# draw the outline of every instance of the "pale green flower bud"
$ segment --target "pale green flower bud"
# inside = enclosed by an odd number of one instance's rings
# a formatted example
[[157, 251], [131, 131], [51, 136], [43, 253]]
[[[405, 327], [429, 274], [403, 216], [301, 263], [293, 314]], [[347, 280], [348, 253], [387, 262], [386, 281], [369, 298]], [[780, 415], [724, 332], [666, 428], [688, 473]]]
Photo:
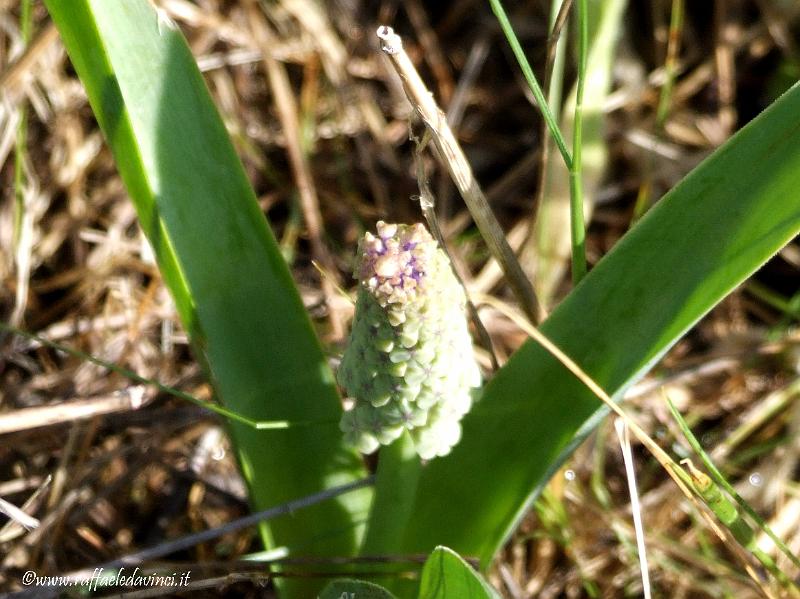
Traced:
[[410, 431], [418, 454], [425, 459], [446, 455], [461, 437], [460, 420], [471, 407], [471, 390], [480, 386], [481, 379], [467, 326], [465, 293], [453, 273], [448, 258], [422, 225], [397, 225], [378, 222], [377, 236], [367, 233], [360, 243], [358, 261], [353, 275], [359, 280], [358, 300], [350, 340], [338, 373], [338, 380], [355, 402], [354, 408], [343, 415], [340, 426], [348, 442], [364, 453], [370, 453], [382, 445], [389, 445], [406, 430]]

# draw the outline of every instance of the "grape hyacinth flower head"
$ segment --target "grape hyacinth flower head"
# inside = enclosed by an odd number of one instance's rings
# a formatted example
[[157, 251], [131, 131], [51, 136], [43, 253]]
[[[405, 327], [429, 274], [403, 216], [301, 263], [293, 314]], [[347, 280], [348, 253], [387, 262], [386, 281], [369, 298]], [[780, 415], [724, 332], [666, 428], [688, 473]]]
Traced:
[[414, 441], [417, 453], [425, 459], [446, 455], [459, 440], [461, 433], [460, 420], [471, 407], [471, 391], [480, 385], [481, 377], [474, 355], [466, 317], [466, 298], [446, 256], [422, 224], [389, 224], [377, 222], [377, 236], [367, 232], [360, 243], [354, 275], [359, 280], [355, 317], [349, 342], [338, 373], [338, 381], [355, 403], [353, 409], [345, 412], [340, 424], [348, 442], [364, 453], [370, 453], [382, 445], [390, 444], [407, 430]]

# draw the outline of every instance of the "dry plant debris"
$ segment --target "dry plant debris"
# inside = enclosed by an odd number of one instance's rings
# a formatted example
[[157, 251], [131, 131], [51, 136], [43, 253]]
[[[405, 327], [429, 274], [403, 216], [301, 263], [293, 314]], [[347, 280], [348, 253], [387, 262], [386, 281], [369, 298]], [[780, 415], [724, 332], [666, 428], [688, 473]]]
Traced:
[[[263, 4], [248, 0], [158, 0], [157, 5], [184, 30], [302, 291], [303, 298], [333, 356], [340, 351], [353, 305], [335, 290], [350, 285], [348, 248], [377, 220], [419, 221], [412, 143], [407, 140], [410, 106], [373, 39], [377, 23], [389, 23], [403, 35], [406, 51], [440, 103], [512, 246], [520, 247], [534, 209], [541, 124], [485, 1], [449, 3], [286, 0]], [[0, 312], [3, 320], [207, 400], [211, 393], [188, 351], [186, 339], [82, 90], [42, 4], [33, 3], [33, 39], [22, 43], [19, 0], [0, 0]], [[132, 382], [94, 364], [21, 337], [0, 335], [0, 498], [39, 521], [32, 531], [0, 514], [0, 590], [14, 590], [25, 569], [51, 575], [81, 569], [174, 538], [220, 525], [248, 513], [245, 491], [221, 425], [209, 412]], [[669, 2], [630, 5], [607, 108], [607, 147], [612, 165], [595, 197], [597, 206], [588, 235], [588, 261], [594, 263], [628, 230], [644, 189], [652, 202], [756, 113], [800, 71], [798, 7], [780, 0], [723, 0], [713, 3], [687, 3], [670, 107], [662, 128], [655, 123], [668, 46]], [[793, 243], [701, 322], [630, 395], [632, 407], [654, 436], [679, 453], [680, 437], [657, 390], [664, 381], [708, 449], [724, 465], [742, 495], [758, 509], [795, 552], [800, 551], [800, 421], [797, 304], [785, 306], [774, 296], [793, 297], [800, 281], [800, 250]], [[619, 449], [606, 423], [585, 443], [551, 484], [497, 559], [491, 581], [508, 597], [636, 596], [640, 580]], [[639, 446], [635, 450], [654, 590], [672, 597], [758, 596], [731, 553], [718, 543]], [[237, 560], [259, 546], [250, 528], [163, 558], [197, 572], [198, 595], [263, 596], [266, 579]], [[489, 256], [445, 171], [427, 163], [450, 251], [470, 289], [511, 303], [514, 296], [498, 275], [484, 269]], [[545, 63], [547, 3], [527, 3], [514, 8], [512, 19], [534, 65]], [[501, 364], [526, 336], [495, 310], [480, 311]]]

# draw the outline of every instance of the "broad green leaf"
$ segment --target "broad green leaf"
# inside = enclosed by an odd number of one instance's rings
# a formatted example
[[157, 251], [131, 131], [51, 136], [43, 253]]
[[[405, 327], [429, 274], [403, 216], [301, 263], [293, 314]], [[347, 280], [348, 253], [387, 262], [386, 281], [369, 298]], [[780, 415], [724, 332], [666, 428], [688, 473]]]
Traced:
[[[192, 342], [196, 356], [205, 365], [220, 399], [229, 408], [255, 420], [321, 421], [317, 424], [276, 431], [258, 431], [241, 424], [229, 425], [254, 507], [264, 509], [365, 475], [358, 455], [344, 447], [337, 423], [342, 412], [334, 381], [284, 261], [181, 32], [145, 0], [47, 0], [46, 4], [88, 94], [92, 108], [112, 150], [119, 169]], [[263, 535], [268, 546], [286, 546], [291, 553], [322, 555], [353, 554], [361, 533], [352, 523], [365, 517], [371, 493], [359, 491], [271, 523]], [[319, 583], [307, 583], [303, 597]]]
[[456, 553], [446, 547], [437, 547], [426, 561], [422, 573], [420, 582], [419, 599], [499, 599], [500, 595], [467, 563]]
[[376, 584], [364, 581], [352, 579], [333, 580], [323, 591], [319, 596], [319, 599], [397, 599], [394, 595], [382, 587]]
[[[795, 86], [678, 184], [599, 263], [542, 326], [542, 331], [617, 399], [661, 357], [697, 321], [800, 231], [800, 86]], [[549, 353], [529, 340], [485, 388], [484, 395], [463, 422], [464, 436], [449, 456], [431, 461], [421, 472], [413, 510], [402, 544], [404, 552], [425, 552], [442, 543], [467, 556], [478, 556], [485, 567], [549, 478], [580, 438], [598, 418], [600, 402]]]

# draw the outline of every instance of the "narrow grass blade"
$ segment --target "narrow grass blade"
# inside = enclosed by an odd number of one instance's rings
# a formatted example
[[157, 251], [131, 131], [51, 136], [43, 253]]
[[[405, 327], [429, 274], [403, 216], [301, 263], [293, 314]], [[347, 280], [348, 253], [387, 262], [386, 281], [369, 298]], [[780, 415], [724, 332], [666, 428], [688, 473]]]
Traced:
[[[692, 432], [685, 420], [667, 395], [666, 400], [672, 415], [687, 441], [711, 474], [713, 481], [708, 482], [722, 487], [753, 520], [758, 525], [793, 564], [800, 569], [800, 560], [774, 532], [768, 524], [735, 490], [718, 469]], [[690, 465], [690, 471], [694, 471], [694, 466]]]
[[672, 97], [672, 93], [678, 66], [678, 56], [684, 17], [684, 0], [672, 0], [671, 13], [668, 37], [667, 54], [664, 66], [665, 80], [661, 89], [656, 115], [656, 126], [662, 130], [669, 114]]
[[582, 158], [583, 109], [587, 64], [588, 28], [587, 0], [577, 0], [578, 42], [578, 68], [573, 126], [572, 162], [569, 169], [570, 181], [570, 203], [572, 278], [573, 284], [577, 285], [587, 272], [586, 260], [585, 241], [586, 234], [584, 217]]
[[58, 343], [53, 342], [43, 337], [15, 327], [0, 321], [0, 331], [18, 335], [34, 341], [38, 344], [94, 364], [116, 373], [128, 379], [191, 403], [234, 421], [255, 429], [265, 430], [270, 429], [285, 429], [298, 426], [316, 426], [322, 424], [331, 424], [332, 420], [283, 420], [261, 421], [248, 418], [215, 403], [206, 401], [154, 379], [143, 377], [134, 372], [115, 363], [104, 360], [92, 355]]
[[[616, 400], [662, 356], [699, 319], [800, 231], [800, 99], [800, 86], [796, 86], [705, 161], [649, 212], [584, 279], [542, 326], [542, 332], [571, 357]], [[413, 513], [413, 525], [405, 529], [404, 552], [428, 551], [443, 543], [468, 556], [478, 556], [485, 567], [553, 472], [603, 413], [592, 393], [541, 347], [528, 341], [485, 388], [483, 397], [465, 418], [463, 439], [449, 456], [431, 461], [421, 473]]]
[[773, 559], [758, 547], [756, 540], [755, 532], [748, 522], [742, 517], [736, 504], [731, 501], [708, 475], [697, 469], [688, 458], [681, 461], [686, 465], [695, 491], [723, 525], [728, 529], [734, 539], [754, 556], [780, 583], [792, 597], [800, 597], [800, 592], [788, 576], [779, 569]]
[[[342, 414], [335, 384], [287, 268], [189, 50], [177, 28], [145, 0], [110, 2], [104, 0], [46, 1], [111, 149], [124, 181], [193, 344], [195, 354], [205, 367], [224, 406], [252, 421], [327, 420], [330, 424], [289, 430], [261, 431], [233, 422], [230, 427], [255, 509], [262, 509], [365, 476], [359, 456], [344, 447], [336, 422]], [[367, 510], [370, 492], [363, 490], [271, 523], [263, 532], [264, 542], [292, 547], [305, 542], [304, 552], [318, 555], [353, 554], [358, 546], [359, 532], [352, 523]], [[298, 596], [311, 596], [321, 582], [283, 582], [284, 589], [295, 590]]]
[[[583, 107], [582, 162], [584, 193], [584, 213], [588, 219], [592, 211], [594, 196], [606, 169], [607, 159], [603, 108], [610, 89], [616, 44], [622, 26], [627, 0], [610, 0], [600, 3], [591, 3], [589, 11], [590, 41], [587, 59], [585, 91]], [[571, 254], [570, 233], [570, 175], [564, 163], [551, 157], [546, 166], [541, 205], [537, 206], [537, 218], [524, 255], [525, 262], [533, 263], [534, 287], [541, 302], [547, 310], [552, 306], [554, 294], [564, 275]], [[561, 125], [564, 137], [572, 138], [577, 89], [573, 88], [565, 103]]]
[[489, 0], [491, 7], [510, 46], [517, 60], [525, 78], [534, 96], [552, 137], [559, 151], [566, 166], [571, 167], [572, 157], [567, 147], [563, 136], [544, 96], [543, 92], [515, 33], [501, 1], [502, 0]]

